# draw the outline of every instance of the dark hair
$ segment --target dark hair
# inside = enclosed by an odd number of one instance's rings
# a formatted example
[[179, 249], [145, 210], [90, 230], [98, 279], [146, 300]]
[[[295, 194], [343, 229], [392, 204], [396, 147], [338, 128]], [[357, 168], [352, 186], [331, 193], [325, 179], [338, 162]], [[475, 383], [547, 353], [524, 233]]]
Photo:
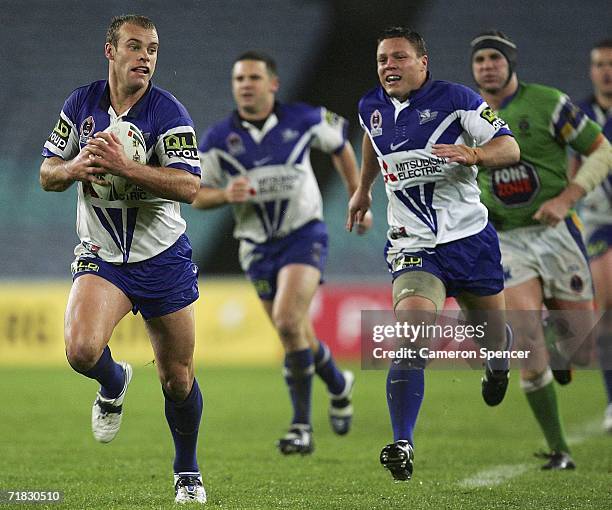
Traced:
[[420, 57], [427, 54], [426, 44], [422, 36], [417, 32], [402, 26], [396, 26], [392, 27], [389, 27], [383, 30], [379, 35], [377, 41], [377, 47], [384, 39], [399, 38], [403, 38], [409, 41], [415, 49], [418, 57]]
[[607, 49], [612, 48], [612, 40], [611, 38], [607, 38], [600, 41], [593, 46], [592, 49]]
[[147, 17], [139, 15], [130, 14], [128, 15], [122, 15], [113, 17], [107, 31], [106, 38], [106, 43], [111, 43], [116, 49], [118, 43], [119, 35], [119, 31], [122, 26], [127, 23], [135, 25], [145, 29], [156, 30], [156, 28], [152, 20]]
[[262, 51], [250, 50], [239, 55], [234, 61], [234, 64], [241, 61], [250, 60], [259, 61], [264, 62], [267, 70], [269, 74], [276, 76], [277, 74], [277, 68], [275, 60], [268, 54]]

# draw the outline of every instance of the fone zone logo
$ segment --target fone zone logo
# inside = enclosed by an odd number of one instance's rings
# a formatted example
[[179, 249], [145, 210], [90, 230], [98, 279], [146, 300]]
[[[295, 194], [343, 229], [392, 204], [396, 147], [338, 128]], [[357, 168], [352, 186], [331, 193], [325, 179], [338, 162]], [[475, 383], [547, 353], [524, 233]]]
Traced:
[[493, 194], [500, 202], [509, 207], [527, 205], [532, 201], [539, 191], [540, 187], [540, 183], [538, 175], [534, 167], [530, 164], [524, 161], [520, 161], [517, 165], [500, 169], [496, 169], [491, 172], [491, 182]]

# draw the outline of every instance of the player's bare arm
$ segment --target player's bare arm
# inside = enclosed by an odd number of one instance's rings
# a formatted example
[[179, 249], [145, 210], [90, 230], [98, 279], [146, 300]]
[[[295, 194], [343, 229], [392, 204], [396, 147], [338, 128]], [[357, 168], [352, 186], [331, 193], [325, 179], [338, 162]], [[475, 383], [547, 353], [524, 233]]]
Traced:
[[132, 161], [127, 158], [122, 145], [115, 134], [99, 132], [88, 142], [86, 149], [96, 157], [95, 164], [109, 173], [123, 177], [160, 198], [188, 203], [193, 202], [199, 189], [200, 183], [200, 177], [180, 169], [168, 167], [156, 167], [145, 165]]
[[217, 207], [226, 204], [234, 204], [247, 202], [251, 195], [251, 186], [247, 177], [242, 176], [234, 179], [224, 188], [217, 188], [206, 186], [201, 186], [192, 204], [192, 206], [198, 209], [207, 209]]
[[352, 231], [353, 225], [363, 223], [372, 201], [371, 188], [379, 172], [379, 169], [375, 153], [371, 142], [367, 134], [363, 137], [362, 150], [362, 167], [358, 186], [351, 198], [348, 205], [348, 216], [346, 226], [347, 231]]
[[[336, 169], [342, 178], [348, 194], [351, 198], [359, 185], [359, 174], [357, 170], [357, 163], [354, 151], [351, 144], [347, 141], [340, 152], [332, 155], [332, 161]], [[363, 216], [360, 222], [356, 223], [358, 235], [362, 235], [371, 228], [373, 219], [371, 211], [367, 211]]]
[[447, 158], [449, 162], [453, 162], [468, 166], [473, 165], [478, 165], [485, 166], [489, 168], [503, 167], [517, 163], [520, 158], [520, 150], [518, 144], [512, 136], [506, 135], [502, 135], [491, 140], [482, 146], [473, 148], [464, 145], [446, 144], [434, 144], [432, 147], [432, 152], [435, 156]]
[[40, 183], [43, 190], [48, 191], [62, 192], [69, 188], [76, 181], [90, 182], [105, 186], [109, 184], [99, 177], [100, 169], [92, 164], [93, 156], [88, 150], [84, 149], [74, 159], [66, 161], [59, 157], [53, 157], [45, 158], [40, 168]]
[[[554, 227], [567, 216], [569, 210], [589, 191], [601, 182], [607, 174], [606, 169], [610, 169], [610, 146], [604, 135], [600, 134], [585, 153], [584, 156], [589, 156], [593, 155], [595, 159], [590, 160], [591, 168], [586, 167], [586, 180], [584, 174], [585, 168], [578, 165], [574, 165], [574, 172], [573, 179], [579, 180], [570, 182], [567, 186], [560, 194], [553, 198], [544, 202], [532, 217], [544, 224]], [[583, 164], [589, 165], [589, 157]], [[582, 178], [578, 177], [580, 175], [579, 171], [583, 173]]]

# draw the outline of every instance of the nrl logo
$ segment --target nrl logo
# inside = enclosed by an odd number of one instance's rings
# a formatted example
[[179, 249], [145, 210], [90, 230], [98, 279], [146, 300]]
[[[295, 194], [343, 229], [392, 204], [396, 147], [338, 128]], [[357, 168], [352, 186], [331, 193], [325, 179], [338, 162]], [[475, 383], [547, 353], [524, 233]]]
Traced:
[[95, 128], [95, 122], [93, 116], [89, 116], [81, 123], [80, 128], [80, 144], [83, 145], [87, 144], [88, 140], [90, 139], [93, 132]]
[[417, 110], [419, 117], [419, 124], [422, 125], [433, 120], [437, 117], [438, 113], [437, 111], [431, 112], [431, 110], [429, 109], [422, 110], [424, 111]]
[[370, 132], [372, 137], [374, 137], [382, 135], [382, 116], [379, 110], [377, 109], [370, 115]]
[[242, 140], [238, 134], [231, 132], [226, 139], [226, 143], [229, 153], [233, 156], [237, 156], [245, 152], [245, 148]]

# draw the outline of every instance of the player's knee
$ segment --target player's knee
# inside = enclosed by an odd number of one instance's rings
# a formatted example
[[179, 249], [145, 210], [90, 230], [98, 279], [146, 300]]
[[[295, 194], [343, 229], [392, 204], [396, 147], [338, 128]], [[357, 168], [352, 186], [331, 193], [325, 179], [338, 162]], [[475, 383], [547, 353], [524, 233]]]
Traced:
[[92, 346], [84, 342], [79, 343], [77, 342], [67, 342], [66, 347], [66, 356], [69, 363], [73, 369], [79, 372], [83, 372], [89, 370], [95, 365], [101, 356], [101, 352]]
[[292, 315], [275, 315], [273, 318], [274, 325], [281, 339], [285, 343], [290, 343], [300, 337], [301, 327], [301, 321], [296, 317]]
[[542, 370], [521, 370], [521, 376], [520, 385], [525, 393], [530, 393], [546, 386], [553, 381], [553, 375], [550, 368], [548, 367]]
[[187, 371], [181, 371], [179, 372], [162, 375], [160, 378], [164, 394], [173, 401], [178, 402], [184, 401], [188, 396], [191, 389], [193, 378]]

